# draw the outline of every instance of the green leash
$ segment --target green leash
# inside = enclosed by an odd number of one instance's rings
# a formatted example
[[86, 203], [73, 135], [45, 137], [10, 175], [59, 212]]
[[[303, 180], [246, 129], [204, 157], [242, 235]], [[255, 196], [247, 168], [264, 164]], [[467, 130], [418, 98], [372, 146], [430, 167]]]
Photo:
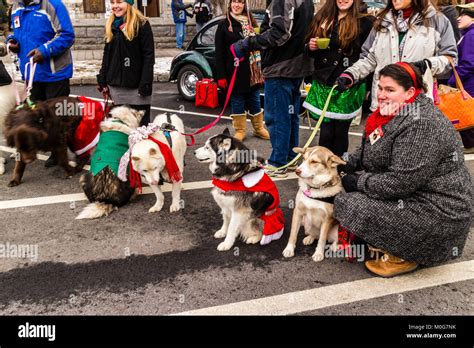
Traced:
[[[311, 135], [307, 141], [303, 148], [304, 152], [310, 145], [314, 139], [316, 135], [316, 134], [320, 127], [324, 118], [332, 96], [332, 94], [337, 85], [334, 85], [330, 91], [325, 103], [324, 107], [317, 123]], [[269, 165], [264, 167], [265, 169], [269, 170], [274, 171], [286, 168], [297, 162], [298, 160], [302, 155], [300, 152], [295, 158], [285, 165], [277, 168], [274, 167]]]

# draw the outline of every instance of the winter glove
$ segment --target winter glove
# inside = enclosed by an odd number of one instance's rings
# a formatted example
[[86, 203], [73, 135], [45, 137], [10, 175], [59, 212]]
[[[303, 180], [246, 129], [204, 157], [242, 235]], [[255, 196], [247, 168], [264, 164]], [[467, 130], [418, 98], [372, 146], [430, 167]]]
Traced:
[[348, 174], [352, 174], [355, 172], [347, 165], [338, 165], [337, 167], [337, 171], [340, 176], [342, 174], [340, 173]]
[[219, 88], [223, 89], [224, 90], [228, 89], [227, 88], [227, 80], [225, 79], [219, 79], [217, 83]]
[[108, 95], [109, 93], [109, 91], [108, 86], [100, 85], [97, 88], [97, 89], [100, 93], [104, 95]]
[[357, 185], [360, 175], [358, 174], [347, 174], [342, 177], [342, 184], [346, 192], [353, 192], [358, 191]]
[[353, 77], [348, 73], [344, 73], [340, 75], [336, 80], [337, 89], [342, 92], [346, 90], [352, 86], [354, 81]]
[[146, 97], [151, 95], [152, 93], [152, 88], [151, 84], [146, 84], [139, 86], [138, 91], [139, 95], [143, 97]]
[[41, 53], [38, 49], [33, 49], [26, 55], [29, 57], [33, 56], [33, 63], [39, 63], [43, 62], [44, 58]]
[[243, 58], [250, 49], [249, 37], [240, 40], [231, 45], [233, 48], [237, 58]]
[[9, 49], [12, 53], [18, 54], [20, 50], [20, 46], [18, 42], [15, 40], [10, 40], [6, 43], [9, 44], [10, 44]]
[[430, 70], [432, 69], [432, 65], [430, 61], [431, 60], [425, 59], [422, 60], [410, 63], [419, 69], [422, 75], [424, 75], [427, 69], [428, 66]]

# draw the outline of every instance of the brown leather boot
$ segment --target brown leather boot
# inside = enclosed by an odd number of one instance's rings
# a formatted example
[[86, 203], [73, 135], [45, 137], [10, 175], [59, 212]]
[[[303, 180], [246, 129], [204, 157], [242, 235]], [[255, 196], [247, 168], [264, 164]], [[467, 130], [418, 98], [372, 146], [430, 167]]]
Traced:
[[264, 120], [263, 110], [258, 113], [259, 114], [253, 115], [249, 113], [249, 117], [251, 121], [254, 130], [253, 135], [260, 138], [267, 140], [269, 140], [270, 136], [268, 130], [265, 128], [263, 120]]
[[234, 127], [235, 133], [234, 137], [242, 142], [246, 137], [247, 126], [246, 121], [246, 115], [245, 113], [243, 114], [231, 114], [233, 127]]
[[399, 275], [411, 272], [418, 268], [418, 264], [414, 262], [407, 261], [389, 254], [385, 253], [380, 259], [366, 261], [365, 264], [366, 268], [372, 273], [381, 277], [390, 278]]

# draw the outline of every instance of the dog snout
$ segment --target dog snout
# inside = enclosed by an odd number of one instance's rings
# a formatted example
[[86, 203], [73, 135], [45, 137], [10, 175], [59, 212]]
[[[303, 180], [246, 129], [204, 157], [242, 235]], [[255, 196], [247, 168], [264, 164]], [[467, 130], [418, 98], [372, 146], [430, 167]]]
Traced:
[[295, 174], [299, 176], [300, 176], [302, 172], [300, 168], [298, 168], [295, 170]]

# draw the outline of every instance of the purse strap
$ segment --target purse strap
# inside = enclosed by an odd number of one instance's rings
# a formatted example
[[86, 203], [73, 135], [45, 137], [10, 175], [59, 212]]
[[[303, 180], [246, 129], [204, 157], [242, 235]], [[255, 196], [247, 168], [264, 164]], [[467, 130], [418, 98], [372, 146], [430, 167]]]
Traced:
[[467, 100], [468, 98], [467, 93], [465, 90], [461, 80], [454, 64], [452, 57], [448, 56], [447, 57], [449, 62], [453, 70], [454, 75], [456, 82], [456, 88], [458, 88], [461, 92], [461, 94], [464, 100]]

